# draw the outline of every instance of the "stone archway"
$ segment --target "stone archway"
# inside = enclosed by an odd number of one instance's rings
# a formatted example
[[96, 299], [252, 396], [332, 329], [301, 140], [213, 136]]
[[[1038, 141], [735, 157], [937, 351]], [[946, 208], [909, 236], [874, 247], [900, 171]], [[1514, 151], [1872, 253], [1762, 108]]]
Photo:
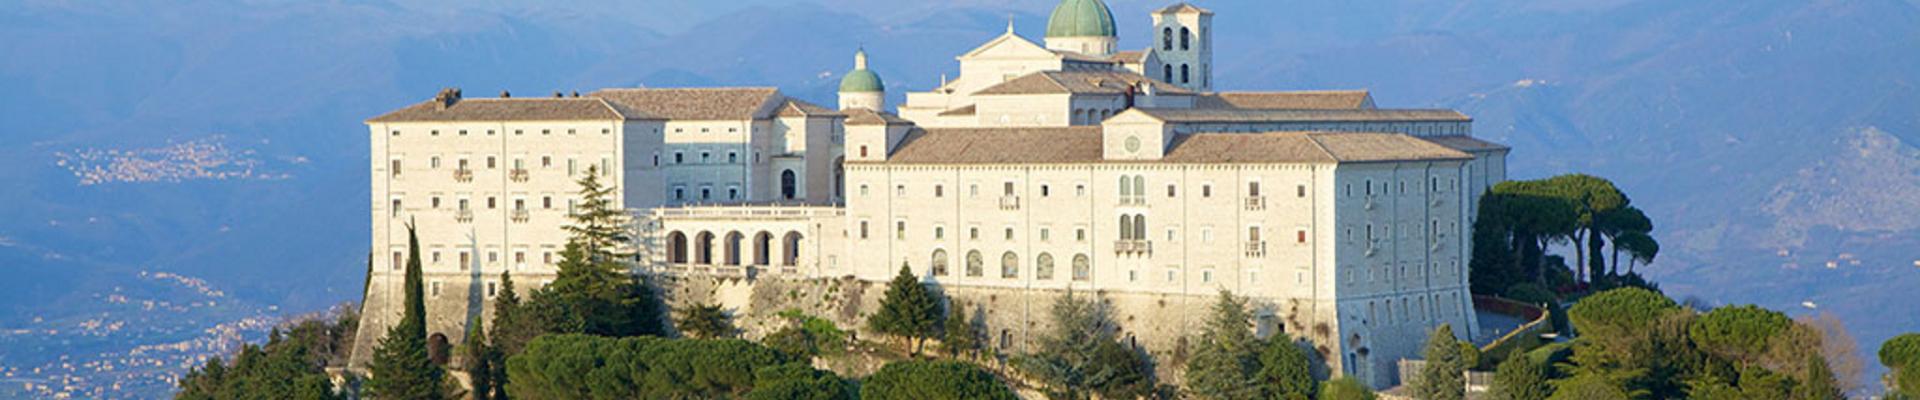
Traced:
[[736, 266], [741, 264], [745, 237], [744, 235], [736, 231], [727, 234], [723, 242], [724, 251], [723, 254], [723, 262], [725, 265]]
[[696, 235], [694, 243], [694, 263], [702, 265], [711, 265], [713, 262], [713, 250], [714, 234], [703, 231]]
[[671, 231], [667, 237], [667, 243], [668, 263], [673, 264], [683, 264], [687, 263], [688, 247], [687, 238], [685, 234], [679, 231]]
[[773, 237], [771, 233], [761, 231], [755, 235], [752, 241], [753, 245], [752, 260], [753, 265], [765, 266], [771, 263], [772, 246]]
[[782, 242], [783, 246], [782, 263], [783, 266], [798, 266], [800, 258], [800, 247], [804, 238], [799, 232], [788, 232], [783, 238]]

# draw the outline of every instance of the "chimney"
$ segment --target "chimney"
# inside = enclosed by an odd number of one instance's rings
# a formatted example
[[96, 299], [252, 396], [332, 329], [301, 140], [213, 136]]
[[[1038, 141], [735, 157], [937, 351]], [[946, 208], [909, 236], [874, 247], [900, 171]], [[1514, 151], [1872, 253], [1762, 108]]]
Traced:
[[511, 94], [508, 90], [502, 90], [499, 96], [501, 98], [511, 98]]
[[438, 92], [434, 99], [439, 109], [444, 110], [459, 102], [461, 98], [461, 92], [459, 88], [445, 88]]

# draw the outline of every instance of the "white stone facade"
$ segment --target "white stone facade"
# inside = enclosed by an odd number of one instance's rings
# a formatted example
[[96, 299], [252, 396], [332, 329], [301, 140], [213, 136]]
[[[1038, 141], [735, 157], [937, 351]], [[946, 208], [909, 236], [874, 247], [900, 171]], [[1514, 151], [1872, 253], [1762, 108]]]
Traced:
[[[608, 89], [581, 97], [549, 99], [460, 99], [457, 91], [371, 120], [374, 272], [361, 337], [376, 338], [398, 311], [398, 257], [405, 252], [405, 221], [416, 221], [427, 260], [432, 332], [456, 343], [469, 320], [484, 314], [499, 272], [509, 271], [525, 291], [551, 279], [569, 202], [587, 165], [603, 166], [637, 221], [636, 269], [666, 276], [736, 276], [753, 280], [886, 282], [902, 267], [980, 307], [995, 345], [1024, 350], [1044, 318], [1045, 299], [1070, 291], [1099, 293], [1114, 303], [1122, 333], [1157, 356], [1181, 354], [1189, 315], [1224, 290], [1252, 299], [1260, 335], [1284, 332], [1314, 342], [1331, 371], [1383, 387], [1393, 383], [1395, 360], [1415, 357], [1430, 328], [1446, 322], [1469, 334], [1476, 328], [1467, 281], [1471, 221], [1479, 193], [1505, 178], [1506, 147], [1472, 138], [1472, 119], [1451, 110], [1379, 109], [1365, 91], [1283, 92], [1214, 92], [1212, 88], [1212, 12], [1182, 3], [1151, 14], [1156, 48], [1133, 52], [1072, 50], [1112, 42], [1052, 37], [1044, 48], [1010, 31], [959, 57], [960, 75], [932, 91], [909, 93], [897, 116], [884, 111], [884, 92], [861, 52], [834, 111], [786, 97], [771, 89]], [[1155, 73], [1175, 65], [1173, 80]]]

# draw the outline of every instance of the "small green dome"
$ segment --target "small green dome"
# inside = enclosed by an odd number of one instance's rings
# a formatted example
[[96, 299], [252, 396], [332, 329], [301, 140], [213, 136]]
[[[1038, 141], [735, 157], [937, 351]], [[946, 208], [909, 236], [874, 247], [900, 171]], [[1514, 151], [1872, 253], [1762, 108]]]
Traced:
[[839, 92], [847, 93], [864, 92], [884, 92], [884, 85], [878, 74], [870, 70], [862, 68], [851, 71], [844, 76], [840, 83]]
[[1116, 37], [1116, 27], [1111, 11], [1102, 0], [1063, 0], [1052, 12], [1049, 21], [1046, 37]]

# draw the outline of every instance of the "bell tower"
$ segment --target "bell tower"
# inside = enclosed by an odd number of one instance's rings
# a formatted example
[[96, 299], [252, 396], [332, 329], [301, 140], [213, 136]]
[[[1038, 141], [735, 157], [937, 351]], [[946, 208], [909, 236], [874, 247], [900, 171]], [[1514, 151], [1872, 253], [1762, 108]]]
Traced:
[[1195, 91], [1212, 92], [1211, 68], [1213, 53], [1211, 21], [1214, 12], [1186, 3], [1179, 3], [1153, 12], [1154, 39], [1152, 50], [1160, 61], [1160, 66], [1148, 66], [1144, 74], [1157, 79]]

